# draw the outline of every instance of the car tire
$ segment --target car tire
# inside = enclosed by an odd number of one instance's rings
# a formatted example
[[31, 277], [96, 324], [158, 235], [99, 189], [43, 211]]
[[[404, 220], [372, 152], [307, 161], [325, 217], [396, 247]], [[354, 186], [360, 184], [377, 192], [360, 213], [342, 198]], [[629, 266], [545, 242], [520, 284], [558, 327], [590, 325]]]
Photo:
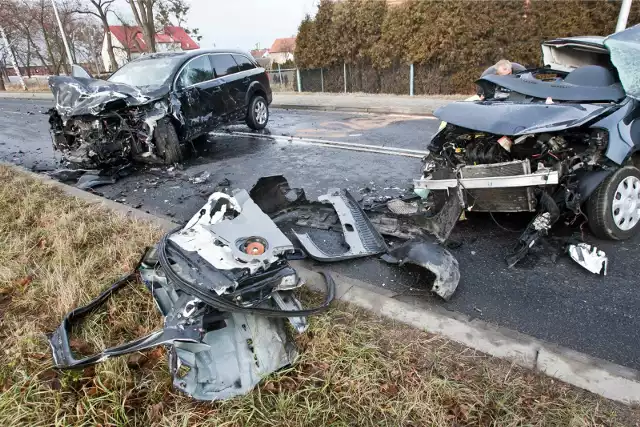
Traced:
[[627, 166], [617, 170], [603, 181], [587, 200], [587, 212], [589, 225], [592, 232], [598, 238], [614, 240], [625, 240], [635, 235], [640, 229], [640, 170], [632, 166]]
[[269, 116], [269, 111], [268, 106], [266, 100], [262, 96], [256, 95], [250, 100], [247, 112], [246, 119], [246, 123], [251, 129], [256, 130], [260, 130], [265, 128], [268, 122]]
[[167, 116], [157, 122], [154, 134], [154, 141], [156, 145], [157, 154], [163, 161], [166, 165], [177, 163], [182, 161], [182, 154], [179, 140], [175, 126]]

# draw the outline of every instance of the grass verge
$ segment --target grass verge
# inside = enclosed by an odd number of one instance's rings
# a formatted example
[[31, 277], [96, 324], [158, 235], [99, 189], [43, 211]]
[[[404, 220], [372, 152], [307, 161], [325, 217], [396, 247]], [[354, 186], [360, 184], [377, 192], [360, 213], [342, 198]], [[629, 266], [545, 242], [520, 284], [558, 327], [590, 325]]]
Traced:
[[[311, 318], [310, 330], [297, 338], [302, 354], [296, 365], [264, 380], [256, 390], [243, 397], [223, 402], [201, 403], [173, 392], [162, 348], [141, 354], [114, 359], [85, 370], [60, 372], [52, 369], [50, 353], [44, 334], [54, 329], [69, 310], [90, 300], [111, 281], [133, 268], [145, 246], [155, 243], [161, 234], [161, 229], [80, 201], [11, 168], [0, 165], [0, 343], [0, 425], [200, 425], [223, 426], [364, 426], [368, 425], [413, 426], [489, 425], [496, 426], [536, 425], [547, 426], [638, 425], [638, 411], [598, 397], [565, 384], [484, 355], [431, 334], [380, 318], [345, 304], [336, 304], [329, 313]], [[143, 289], [131, 288], [124, 297], [112, 300], [107, 308], [93, 315], [88, 329], [76, 332], [75, 345], [79, 352], [145, 333], [162, 324], [150, 297]]]

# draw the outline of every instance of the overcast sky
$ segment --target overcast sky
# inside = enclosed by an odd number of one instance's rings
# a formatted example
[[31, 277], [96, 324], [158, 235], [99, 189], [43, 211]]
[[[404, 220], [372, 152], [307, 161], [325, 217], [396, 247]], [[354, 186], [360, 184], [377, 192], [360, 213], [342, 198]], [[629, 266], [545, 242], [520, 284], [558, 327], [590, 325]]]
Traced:
[[[307, 13], [313, 16], [317, 8], [318, 0], [186, 0], [191, 6], [187, 19], [186, 26], [190, 28], [198, 28], [200, 33], [203, 37], [199, 43], [202, 48], [236, 48], [247, 50], [253, 49], [258, 42], [261, 48], [269, 48], [276, 38], [294, 36], [297, 32], [298, 26]], [[123, 0], [119, 0], [117, 8], [131, 18], [130, 8]], [[117, 20], [111, 18], [112, 24], [118, 24]]]

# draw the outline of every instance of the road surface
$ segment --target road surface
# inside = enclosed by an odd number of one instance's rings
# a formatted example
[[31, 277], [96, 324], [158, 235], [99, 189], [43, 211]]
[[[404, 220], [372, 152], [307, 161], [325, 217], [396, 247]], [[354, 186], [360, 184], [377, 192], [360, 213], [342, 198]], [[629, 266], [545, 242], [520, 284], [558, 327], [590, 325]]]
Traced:
[[[609, 257], [609, 273], [606, 277], [591, 275], [565, 256], [553, 264], [548, 248], [539, 247], [523, 262], [513, 269], [506, 268], [503, 258], [519, 235], [500, 228], [487, 215], [475, 214], [457, 225], [451, 237], [463, 244], [452, 252], [459, 260], [462, 278], [456, 294], [448, 304], [430, 295], [425, 284], [425, 275], [418, 270], [397, 269], [374, 259], [331, 264], [330, 268], [345, 275], [399, 292], [402, 300], [435, 304], [629, 367], [640, 369], [640, 328], [638, 280], [640, 237], [624, 242], [605, 242], [596, 240], [585, 231], [585, 239], [606, 251]], [[284, 110], [273, 110], [269, 129], [272, 134], [293, 136], [292, 142], [276, 142], [263, 138], [211, 137], [207, 143], [197, 146], [198, 155], [189, 159], [182, 170], [159, 169], [135, 172], [114, 184], [96, 189], [105, 196], [153, 213], [172, 216], [178, 221], [185, 220], [200, 207], [219, 182], [228, 179], [233, 188], [250, 188], [260, 176], [281, 174], [287, 177], [292, 187], [303, 187], [311, 200], [332, 187], [345, 187], [365, 198], [401, 194], [409, 189], [420, 168], [420, 159], [331, 149], [297, 142], [297, 137], [326, 139], [366, 144], [423, 150], [438, 123], [431, 119], [410, 117]], [[0, 100], [0, 158], [36, 170], [54, 169], [58, 159], [51, 148], [45, 112], [52, 104], [46, 101], [9, 100]], [[526, 222], [527, 216], [502, 219], [512, 229]], [[580, 231], [561, 226], [555, 234], [565, 235]], [[205, 173], [210, 174], [205, 182], [198, 184], [191, 181]], [[247, 127], [238, 125], [233, 129], [247, 132]]]

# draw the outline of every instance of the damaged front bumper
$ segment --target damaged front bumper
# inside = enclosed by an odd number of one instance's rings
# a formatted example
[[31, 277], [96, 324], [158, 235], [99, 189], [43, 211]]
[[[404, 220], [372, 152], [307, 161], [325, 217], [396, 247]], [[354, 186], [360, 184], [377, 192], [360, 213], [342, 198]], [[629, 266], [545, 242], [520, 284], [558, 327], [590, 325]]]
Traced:
[[49, 110], [49, 121], [53, 147], [62, 153], [65, 160], [71, 164], [86, 168], [99, 168], [135, 161], [147, 163], [164, 163], [163, 152], [159, 151], [154, 140], [158, 124], [170, 116], [170, 111], [166, 88], [144, 93], [135, 87], [92, 79], [61, 76], [53, 76], [48, 79], [55, 101], [55, 107]]

